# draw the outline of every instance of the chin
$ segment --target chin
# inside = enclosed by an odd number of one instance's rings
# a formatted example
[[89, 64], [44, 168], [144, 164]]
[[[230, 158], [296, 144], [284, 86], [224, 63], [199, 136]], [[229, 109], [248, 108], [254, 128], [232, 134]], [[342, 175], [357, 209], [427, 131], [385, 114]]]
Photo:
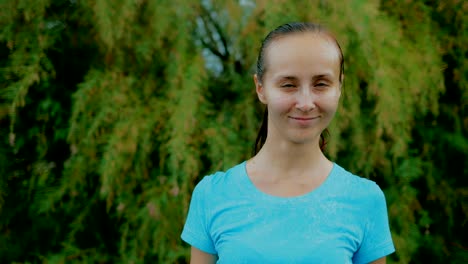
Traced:
[[318, 131], [314, 129], [312, 130], [304, 130], [290, 131], [293, 132], [288, 135], [289, 140], [295, 143], [300, 144], [308, 144], [312, 142], [316, 142], [320, 139], [320, 135], [322, 131], [318, 132]]
[[289, 140], [291, 143], [299, 145], [305, 145], [318, 143], [318, 138], [319, 140], [320, 136], [319, 134], [317, 138], [317, 136], [298, 136], [290, 137]]

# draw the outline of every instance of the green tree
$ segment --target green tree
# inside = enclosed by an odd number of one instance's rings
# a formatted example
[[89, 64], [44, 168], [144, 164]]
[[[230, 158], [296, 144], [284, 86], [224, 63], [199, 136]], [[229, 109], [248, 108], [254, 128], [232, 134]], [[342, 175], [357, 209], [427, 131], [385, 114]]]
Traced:
[[335, 33], [345, 53], [345, 85], [339, 113], [331, 126], [327, 155], [352, 172], [376, 181], [386, 193], [392, 232], [397, 251], [388, 262], [411, 263], [447, 259], [454, 263], [461, 262], [466, 258], [467, 235], [463, 228], [468, 215], [466, 185], [467, 138], [466, 93], [466, 6], [460, 1], [348, 1], [344, 4], [327, 1], [260, 0], [256, 1], [202, 1], [193, 4], [186, 1], [107, 0], [93, 1], [43, 0], [37, 1], [7, 0], [0, 3], [0, 125], [0, 172], [5, 176], [0, 179], [0, 261], [122, 263], [187, 263], [190, 249], [179, 239], [193, 186], [206, 174], [225, 169], [249, 157], [263, 110], [255, 95], [252, 77], [261, 40], [270, 30], [283, 23], [297, 20], [322, 22]]
[[[468, 193], [467, 189], [468, 183], [464, 176], [468, 174], [468, 170], [465, 165], [468, 161], [468, 141], [467, 137], [468, 125], [466, 112], [468, 99], [467, 85], [468, 77], [466, 62], [468, 39], [467, 29], [468, 21], [466, 14], [468, 6], [460, 1], [428, 1], [424, 2], [400, 1], [386, 1], [383, 7], [388, 14], [399, 18], [405, 37], [421, 45], [412, 32], [426, 32], [427, 36], [431, 35], [437, 37], [437, 55], [444, 61], [439, 70], [443, 72], [445, 91], [438, 99], [439, 109], [436, 114], [429, 114], [417, 119], [412, 132], [414, 140], [410, 144], [413, 155], [421, 160], [421, 174], [412, 184], [417, 192], [420, 210], [419, 223], [419, 233], [424, 235], [417, 242], [417, 253], [412, 257], [417, 260], [422, 259], [427, 261], [461, 263], [468, 261], [467, 241], [468, 234], [465, 227], [468, 213], [467, 202]], [[408, 14], [408, 10], [412, 11], [413, 16]]]

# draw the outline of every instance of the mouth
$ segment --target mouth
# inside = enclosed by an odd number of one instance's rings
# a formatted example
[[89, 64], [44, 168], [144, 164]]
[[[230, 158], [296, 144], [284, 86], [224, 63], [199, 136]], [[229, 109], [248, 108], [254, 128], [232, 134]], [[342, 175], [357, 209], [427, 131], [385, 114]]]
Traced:
[[316, 119], [319, 117], [297, 117], [289, 116], [289, 118], [300, 121], [307, 121]]
[[311, 117], [289, 116], [289, 119], [295, 124], [300, 126], [301, 127], [308, 127], [312, 125], [312, 124], [316, 122], [315, 120], [316, 120], [320, 117], [318, 116]]

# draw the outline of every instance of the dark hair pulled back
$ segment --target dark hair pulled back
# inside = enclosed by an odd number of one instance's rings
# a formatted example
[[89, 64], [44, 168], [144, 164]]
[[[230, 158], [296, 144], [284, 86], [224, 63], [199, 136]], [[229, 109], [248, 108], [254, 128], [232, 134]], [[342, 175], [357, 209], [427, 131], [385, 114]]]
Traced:
[[[265, 59], [264, 59], [267, 47], [277, 38], [293, 34], [302, 33], [316, 33], [325, 35], [334, 41], [339, 52], [340, 62], [340, 80], [341, 82], [344, 72], [344, 56], [341, 48], [335, 37], [325, 28], [319, 24], [304, 22], [294, 22], [281, 25], [269, 33], [265, 38], [262, 43], [257, 61], [256, 74], [259, 81], [263, 82], [264, 73], [266, 72]], [[255, 143], [253, 151], [253, 155], [257, 154], [265, 143], [267, 137], [268, 117], [268, 113], [267, 108], [265, 108], [263, 118]], [[327, 143], [326, 138], [329, 133], [328, 129], [325, 129], [320, 136], [319, 146], [323, 152]]]

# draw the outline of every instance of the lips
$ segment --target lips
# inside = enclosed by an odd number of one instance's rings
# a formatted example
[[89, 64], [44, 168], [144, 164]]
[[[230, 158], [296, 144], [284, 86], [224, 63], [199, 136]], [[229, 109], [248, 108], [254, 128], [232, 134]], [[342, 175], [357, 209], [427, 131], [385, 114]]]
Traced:
[[308, 127], [315, 123], [315, 119], [316, 120], [320, 117], [307, 117], [289, 116], [289, 118], [292, 122], [300, 127]]
[[288, 117], [295, 120], [303, 121], [307, 121], [312, 120], [317, 118], [319, 117], [290, 117], [292, 116]]

